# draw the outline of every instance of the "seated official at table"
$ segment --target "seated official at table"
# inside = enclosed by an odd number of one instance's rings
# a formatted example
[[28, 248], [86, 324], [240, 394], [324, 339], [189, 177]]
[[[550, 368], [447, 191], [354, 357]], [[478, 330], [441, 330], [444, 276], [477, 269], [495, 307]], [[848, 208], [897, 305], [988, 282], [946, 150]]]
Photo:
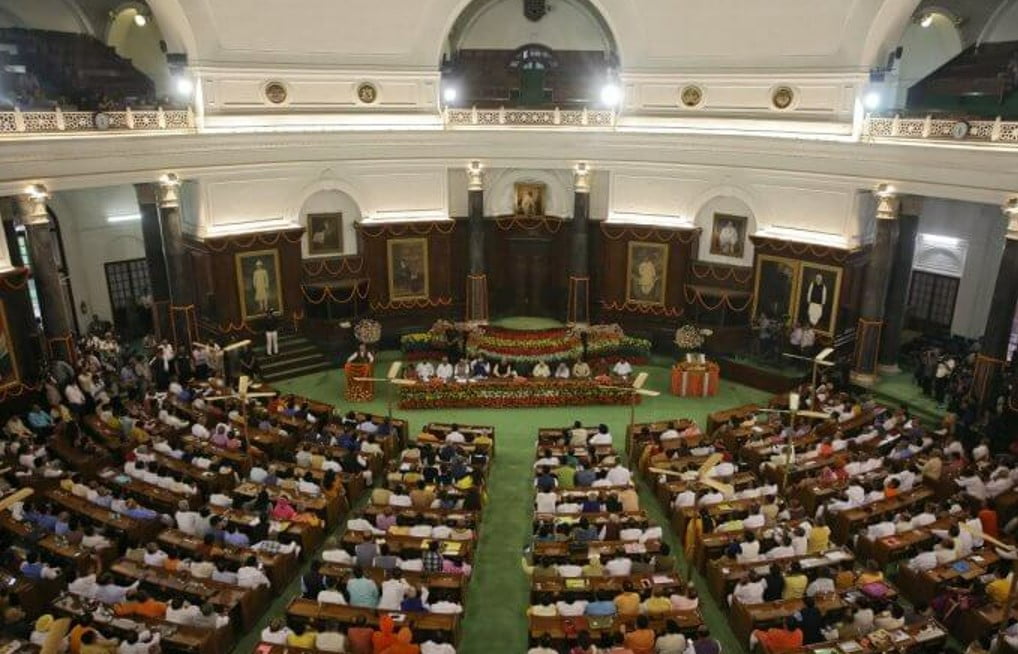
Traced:
[[572, 367], [572, 377], [578, 379], [586, 379], [591, 377], [591, 369], [588, 363], [582, 360], [577, 360]]
[[479, 357], [471, 362], [471, 377], [474, 379], [486, 379], [491, 373], [491, 366], [483, 357]]
[[449, 382], [453, 376], [453, 366], [449, 361], [447, 356], [443, 356], [435, 371], [435, 376], [444, 383]]
[[492, 376], [496, 378], [503, 379], [511, 378], [516, 376], [516, 372], [513, 367], [506, 358], [502, 358], [492, 369]]
[[567, 363], [563, 361], [564, 362], [560, 362], [556, 368], [554, 375], [556, 379], [569, 379], [570, 375], [570, 369]]
[[626, 359], [622, 358], [613, 366], [612, 373], [616, 376], [621, 378], [622, 380], [627, 381], [634, 371], [631, 365]]
[[458, 359], [453, 368], [453, 376], [454, 380], [461, 383], [468, 381], [471, 375], [471, 366], [469, 361], [465, 359]]
[[547, 363], [542, 360], [537, 362], [532, 369], [531, 376], [536, 379], [546, 379], [550, 377], [551, 371]]

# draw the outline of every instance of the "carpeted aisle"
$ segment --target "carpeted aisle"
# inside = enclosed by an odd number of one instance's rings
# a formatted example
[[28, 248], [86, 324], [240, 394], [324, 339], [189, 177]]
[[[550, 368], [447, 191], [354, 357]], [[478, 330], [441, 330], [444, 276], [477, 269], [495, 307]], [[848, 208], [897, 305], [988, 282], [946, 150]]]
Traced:
[[[521, 654], [527, 647], [527, 624], [524, 612], [528, 602], [529, 581], [521, 570], [520, 557], [529, 537], [532, 511], [531, 478], [537, 428], [551, 426], [565, 426], [580, 418], [585, 423], [608, 423], [620, 446], [629, 417], [628, 407], [573, 407], [518, 410], [492, 410], [404, 411], [394, 408], [394, 415], [408, 420], [413, 431], [430, 421], [454, 421], [466, 424], [493, 425], [496, 429], [496, 454], [489, 484], [489, 502], [484, 511], [482, 531], [468, 596], [460, 650], [461, 654]], [[661, 360], [641, 369], [651, 373], [647, 387], [663, 392], [659, 398], [646, 398], [637, 409], [637, 422], [676, 417], [693, 417], [703, 425], [708, 412], [766, 398], [765, 394], [724, 380], [717, 398], [680, 399], [668, 394], [669, 361]], [[279, 391], [296, 393], [347, 408], [342, 399], [343, 377], [339, 370], [278, 383]], [[703, 613], [713, 633], [722, 640], [726, 653], [746, 651], [734, 639], [723, 614], [703, 590]], [[641, 502], [660, 525], [668, 522], [646, 487], [641, 486]], [[384, 415], [389, 389], [377, 387], [375, 401], [356, 408]], [[394, 352], [380, 356], [375, 369], [382, 373], [399, 354]], [[269, 614], [280, 614], [294, 591], [278, 599]], [[251, 652], [250, 637], [236, 651]], [[676, 541], [666, 528], [669, 541], [675, 548]]]

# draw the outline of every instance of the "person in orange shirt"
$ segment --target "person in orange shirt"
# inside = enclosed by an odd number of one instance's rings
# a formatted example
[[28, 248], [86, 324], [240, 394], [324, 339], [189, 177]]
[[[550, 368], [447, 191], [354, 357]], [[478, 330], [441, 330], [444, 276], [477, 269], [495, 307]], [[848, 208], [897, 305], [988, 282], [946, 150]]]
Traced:
[[817, 449], [819, 458], [827, 458], [831, 456], [834, 452], [832, 443], [832, 439], [829, 437], [825, 437], [821, 442]]
[[634, 591], [632, 583], [627, 581], [623, 586], [623, 592], [616, 596], [614, 600], [618, 614], [624, 617], [634, 617], [640, 614], [641, 596]]
[[794, 616], [787, 616], [783, 628], [773, 628], [765, 630], [754, 630], [751, 635], [750, 642], [751, 651], [755, 649], [758, 642], [765, 651], [773, 653], [788, 652], [803, 646], [803, 631], [799, 629]]
[[634, 654], [654, 654], [656, 637], [654, 631], [649, 628], [649, 620], [646, 615], [639, 615], [636, 621], [636, 630], [628, 633], [624, 632], [625, 627], [622, 628], [625, 635], [624, 642], [625, 646], [631, 650]]
[[147, 593], [143, 591], [137, 591], [134, 602], [125, 602], [114, 606], [114, 612], [117, 616], [128, 617], [135, 615], [150, 618], [163, 619], [166, 613], [167, 605], [164, 603], [149, 597]]
[[347, 630], [347, 643], [350, 654], [372, 654], [372, 642], [374, 630], [367, 625], [366, 619], [363, 615], [357, 617], [355, 624]]
[[982, 525], [982, 529], [984, 534], [995, 538], [999, 538], [999, 530], [998, 515], [996, 511], [988, 506], [988, 504], [984, 501], [977, 515]]
[[898, 496], [899, 492], [900, 482], [897, 478], [891, 478], [887, 484], [884, 489], [884, 493], [885, 497], [889, 499]]
[[394, 644], [396, 643], [396, 635], [394, 632], [395, 623], [389, 614], [381, 616], [379, 623], [379, 629], [372, 634], [372, 648], [373, 654], [381, 654]]
[[82, 637], [87, 631], [95, 632], [96, 630], [92, 627], [93, 621], [93, 615], [90, 613], [83, 613], [77, 620], [75, 625], [70, 631], [68, 635], [69, 650], [70, 654], [80, 654]]
[[383, 654], [420, 654], [420, 647], [416, 644], [412, 643], [412, 631], [407, 627], [402, 627], [396, 636], [396, 642], [384, 651]]

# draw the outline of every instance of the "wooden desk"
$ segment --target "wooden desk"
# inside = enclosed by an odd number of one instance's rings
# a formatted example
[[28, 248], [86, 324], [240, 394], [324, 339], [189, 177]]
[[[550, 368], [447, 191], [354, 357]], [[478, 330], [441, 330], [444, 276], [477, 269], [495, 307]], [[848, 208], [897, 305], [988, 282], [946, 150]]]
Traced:
[[660, 550], [660, 541], [648, 541], [644, 543], [630, 543], [622, 541], [614, 541], [594, 540], [582, 542], [582, 548], [572, 549], [571, 542], [557, 541], [537, 541], [533, 543], [534, 555], [539, 558], [547, 558], [562, 561], [570, 561], [576, 563], [585, 563], [589, 561], [591, 554], [643, 556], [653, 555]]
[[109, 488], [119, 488], [142, 505], [170, 515], [179, 510], [181, 502], [185, 502], [191, 509], [196, 509], [205, 504], [200, 494], [188, 495], [174, 492], [156, 485], [129, 476], [122, 468], [106, 468], [100, 472], [99, 476]]
[[[802, 599], [788, 599], [749, 605], [743, 604], [737, 600], [732, 602], [729, 620], [733, 630], [741, 642], [748, 642], [750, 635], [754, 629], [762, 629], [781, 624], [785, 618], [796, 613], [804, 607]], [[816, 595], [816, 607], [824, 615], [843, 612], [848, 606], [848, 602], [840, 595], [835, 594]]]
[[111, 566], [110, 570], [113, 574], [132, 581], [138, 580], [142, 585], [166, 598], [183, 595], [199, 603], [210, 602], [219, 610], [229, 615], [235, 626], [246, 630], [254, 628], [262, 612], [268, 607], [272, 593], [268, 588], [245, 588], [208, 579], [195, 579], [188, 573], [175, 574], [160, 568], [150, 567], [138, 562], [127, 559], [120, 559]]
[[831, 537], [835, 542], [846, 543], [851, 533], [859, 533], [864, 526], [872, 523], [884, 517], [889, 517], [903, 510], [922, 504], [934, 495], [933, 490], [921, 485], [907, 493], [901, 494], [896, 497], [882, 500], [863, 506], [850, 509], [832, 514], [828, 519], [828, 523], [831, 528]]
[[845, 561], [855, 561], [854, 553], [843, 547], [834, 547], [821, 554], [792, 555], [793, 556], [743, 563], [725, 559], [716, 559], [706, 562], [706, 575], [710, 592], [722, 606], [726, 604], [728, 595], [733, 591], [736, 583], [754, 569], [767, 569], [773, 562], [784, 566], [794, 561], [798, 561], [804, 570], [828, 567], [837, 567]]
[[[916, 571], [904, 565], [899, 570], [897, 582], [908, 599], [914, 603], [929, 603], [938, 593], [941, 588], [957, 580], [971, 581], [987, 573], [1000, 558], [992, 548], [987, 547], [976, 551], [964, 558], [944, 564], [927, 571]], [[968, 571], [962, 572], [954, 567], [962, 562], [968, 567]]]
[[953, 518], [942, 518], [926, 527], [908, 530], [902, 533], [871, 540], [862, 533], [854, 545], [861, 560], [874, 560], [883, 568], [893, 562], [906, 557], [912, 547], [918, 545], [922, 549], [927, 549], [929, 544], [936, 539], [931, 530], [946, 530], [957, 521]]
[[724, 423], [726, 423], [733, 417], [743, 421], [756, 415], [759, 411], [761, 407], [755, 403], [751, 403], [727, 409], [716, 411], [708, 414], [706, 432], [711, 434]]
[[310, 495], [294, 490], [288, 490], [275, 486], [270, 486], [249, 481], [245, 481], [233, 489], [231, 493], [236, 500], [244, 501], [255, 499], [263, 489], [274, 502], [280, 496], [287, 498], [299, 512], [313, 513], [323, 521], [328, 529], [337, 525], [341, 511], [345, 506], [340, 497], [328, 498], [323, 494], [317, 495]]
[[240, 509], [209, 505], [210, 512], [224, 517], [232, 524], [236, 524], [241, 531], [259, 540], [266, 534], [276, 527], [281, 528], [276, 533], [278, 539], [282, 542], [297, 542], [301, 547], [301, 555], [303, 559], [309, 556], [319, 548], [324, 541], [324, 530], [321, 525], [313, 526], [306, 523], [269, 521], [269, 525], [262, 525], [258, 514]]
[[[160, 632], [160, 645], [162, 650], [179, 651], [197, 654], [228, 654], [234, 642], [233, 630], [229, 626], [218, 629], [203, 629], [171, 623], [164, 620], [137, 616], [122, 618], [103, 619], [103, 615], [93, 613], [95, 624], [104, 634], [111, 637], [122, 638], [129, 632], [144, 628]], [[65, 616], [75, 618], [90, 611], [88, 605], [79, 598], [69, 594], [65, 594], [52, 603], [52, 609]]]
[[[862, 649], [856, 650], [856, 654], [874, 654], [890, 651], [901, 652], [926, 651], [942, 651], [932, 649], [945, 644], [947, 637], [947, 629], [933, 618], [920, 623], [905, 626], [899, 630], [893, 630], [891, 634], [902, 632], [903, 638], [886, 643], [877, 643], [868, 638], [850, 639], [824, 642], [789, 650], [782, 650], [782, 654], [815, 652], [819, 650], [830, 650], [841, 651], [838, 647], [840, 643], [855, 642]], [[761, 646], [761, 651], [767, 654], [773, 654], [774, 650], [767, 647]], [[939, 630], [940, 636], [933, 635]]]
[[159, 465], [193, 482], [207, 498], [212, 493], [225, 491], [233, 487], [235, 483], [233, 476], [229, 474], [224, 474], [208, 469], [156, 452], [154, 456]]
[[[628, 618], [615, 615], [609, 626], [603, 629], [593, 629], [584, 617], [572, 618], [560, 616], [528, 616], [530, 637], [535, 640], [547, 634], [551, 637], [554, 643], [564, 644], [567, 639], [566, 630], [567, 623], [582, 624], [592, 637], [593, 642], [597, 642], [602, 632], [617, 633], [623, 624], [630, 630], [635, 628], [636, 618]], [[656, 633], [660, 634], [664, 632], [665, 625], [668, 620], [675, 620], [678, 624], [681, 631], [688, 635], [694, 634], [703, 623], [702, 617], [698, 609], [691, 611], [675, 611], [649, 619], [649, 625]]]
[[93, 521], [119, 533], [125, 534], [128, 540], [133, 543], [143, 543], [149, 541], [163, 527], [158, 519], [146, 521], [138, 520], [119, 514], [71, 494], [61, 489], [54, 489], [45, 493], [45, 497], [75, 513], [86, 516]]
[[[402, 578], [415, 587], [426, 587], [431, 590], [439, 590], [451, 592], [454, 596], [453, 600], [462, 603], [469, 577], [461, 574], [443, 573], [430, 573], [402, 570]], [[322, 574], [339, 579], [341, 585], [345, 585], [345, 581], [351, 577], [355, 566], [336, 563], [324, 562], [320, 570]], [[375, 567], [363, 568], [364, 575], [376, 582], [380, 586], [389, 577], [386, 570]]]
[[[493, 458], [495, 452], [495, 428], [492, 426], [476, 425], [459, 425], [459, 431], [466, 436], [469, 435], [475, 436], [485, 435], [492, 439], [492, 444], [488, 447], [489, 453]], [[452, 431], [452, 423], [445, 423], [431, 422], [424, 426], [423, 432], [431, 434], [435, 436], [440, 440], [444, 442], [445, 437]]]
[[[272, 589], [278, 593], [282, 592], [298, 571], [298, 559], [294, 553], [271, 553], [244, 548], [218, 547], [218, 553], [212, 558], [226, 560], [236, 564], [244, 564], [250, 556], [255, 556], [263, 566], [266, 575], [272, 583]], [[192, 557], [203, 544], [202, 539], [174, 529], [167, 529], [160, 533], [157, 539], [165, 548], [183, 557]]]
[[[352, 532], [348, 530], [343, 534], [340, 543], [349, 553], [354, 553], [356, 545], [368, 541], [384, 541], [389, 547], [391, 554], [398, 556], [404, 551], [419, 552], [426, 548], [428, 543], [435, 539], [423, 537], [389, 533], [381, 537], [375, 536], [367, 537], [361, 532]], [[474, 542], [470, 541], [439, 540], [441, 553], [448, 558], [471, 561], [473, 552]]]
[[40, 547], [53, 556], [61, 560], [81, 574], [88, 574], [102, 564], [108, 563], [114, 559], [116, 555], [115, 549], [111, 547], [101, 551], [91, 551], [78, 546], [73, 546], [62, 539], [52, 534], [48, 534], [40, 539], [36, 540], [31, 527], [27, 523], [15, 521], [9, 510], [0, 511], [0, 527], [12, 534], [28, 548]]
[[[328, 620], [339, 622], [344, 628], [355, 625], [359, 617], [364, 617], [370, 627], [378, 627], [380, 616], [389, 614], [402, 615], [397, 612], [380, 611], [376, 609], [365, 608], [334, 604], [320, 604], [316, 601], [297, 597], [290, 602], [287, 608], [287, 616], [306, 622]], [[459, 642], [460, 615], [438, 614], [425, 612], [401, 614], [406, 616], [406, 625], [413, 629], [416, 638], [422, 632], [440, 632], [447, 635], [449, 642], [455, 644]]]

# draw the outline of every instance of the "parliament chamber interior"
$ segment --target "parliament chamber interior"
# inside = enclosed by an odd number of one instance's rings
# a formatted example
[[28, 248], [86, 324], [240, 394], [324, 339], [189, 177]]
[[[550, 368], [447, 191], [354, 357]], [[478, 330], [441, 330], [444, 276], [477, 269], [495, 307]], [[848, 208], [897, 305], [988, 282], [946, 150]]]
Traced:
[[0, 654], [833, 654], [1018, 653], [1018, 0], [73, 0], [0, 0]]

